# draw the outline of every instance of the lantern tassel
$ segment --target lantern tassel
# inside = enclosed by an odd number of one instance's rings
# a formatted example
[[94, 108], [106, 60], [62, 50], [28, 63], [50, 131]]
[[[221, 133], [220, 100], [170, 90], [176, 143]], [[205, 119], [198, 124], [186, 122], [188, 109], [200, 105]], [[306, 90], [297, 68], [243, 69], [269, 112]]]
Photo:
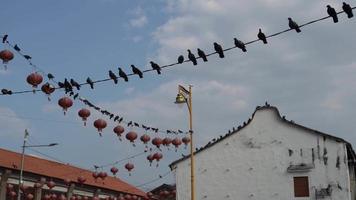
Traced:
[[86, 121], [84, 121], [84, 126], [86, 126]]
[[98, 132], [100, 137], [102, 137], [102, 133], [100, 132]]

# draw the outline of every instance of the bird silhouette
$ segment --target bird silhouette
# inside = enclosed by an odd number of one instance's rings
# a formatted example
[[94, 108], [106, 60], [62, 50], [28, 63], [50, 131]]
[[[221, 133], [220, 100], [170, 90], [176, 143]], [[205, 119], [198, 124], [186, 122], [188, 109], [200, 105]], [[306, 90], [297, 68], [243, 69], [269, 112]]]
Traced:
[[198, 55], [202, 58], [204, 62], [207, 62], [207, 60], [208, 62], [207, 57], [204, 51], [198, 48], [197, 51]]
[[81, 88], [80, 84], [73, 79], [70, 79], [70, 82], [73, 87], [76, 87], [77, 90], [80, 90], [80, 86]]
[[182, 55], [180, 55], [177, 60], [178, 62], [178, 64], [180, 64], [184, 62], [184, 56]]
[[64, 85], [64, 86], [66, 93], [72, 91], [73, 89], [71, 83], [66, 79], [68, 78], [65, 78]]
[[333, 18], [333, 22], [336, 23], [338, 22], [338, 18], [337, 13], [335, 9], [329, 5], [327, 5], [327, 11], [328, 15], [332, 17]]
[[49, 73], [48, 72], [47, 77], [50, 81], [51, 80], [55, 78], [53, 74]]
[[80, 93], [76, 93], [73, 97], [73, 99], [74, 99], [78, 98], [79, 94]]
[[265, 35], [260, 28], [259, 31], [258, 35], [257, 35], [259, 39], [263, 41], [264, 44], [267, 44], [267, 40]]
[[24, 58], [28, 60], [32, 59], [32, 57], [28, 55], [23, 55]]
[[57, 83], [60, 88], [64, 88], [65, 87], [64, 84], [65, 83], [59, 82]]
[[156, 70], [158, 74], [161, 74], [161, 67], [156, 63], [152, 61], [150, 61], [150, 62], [152, 69]]
[[119, 118], [119, 116], [115, 116], [114, 121], [117, 121]]
[[300, 33], [301, 31], [299, 26], [296, 22], [292, 20], [293, 19], [289, 17], [288, 19], [289, 21], [289, 26], [291, 29], [295, 29], [297, 33]]
[[214, 48], [217, 53], [218, 53], [220, 58], [224, 58], [224, 52], [222, 46], [215, 42], [214, 43]]
[[128, 82], [128, 78], [125, 72], [119, 67], [118, 70], [119, 68], [119, 76], [124, 79], [125, 82]]
[[2, 94], [7, 95], [11, 95], [12, 93], [12, 91], [7, 89], [3, 89], [1, 90]]
[[143, 78], [143, 74], [138, 68], [133, 65], [131, 65], [132, 71], [135, 75], [136, 74], [141, 78]]
[[5, 34], [2, 39], [3, 44], [4, 43], [7, 42], [8, 35], [6, 34]]
[[118, 77], [114, 74], [116, 73], [113, 73], [110, 69], [109, 71], [109, 76], [114, 82], [116, 85], [118, 82]]
[[234, 38], [234, 43], [236, 47], [240, 48], [243, 52], [247, 52], [247, 50], [245, 44], [241, 41], [236, 38]]
[[347, 14], [348, 18], [352, 18], [354, 16], [353, 13], [352, 9], [350, 5], [344, 2], [343, 1], [343, 6], [342, 7], [343, 11]]
[[19, 52], [20, 50], [21, 52], [21, 50], [17, 44], [15, 44], [14, 49]]
[[94, 89], [94, 83], [90, 78], [89, 76], [86, 80], [86, 84], [87, 83], [90, 85], [91, 89]]
[[188, 50], [188, 56], [189, 60], [193, 62], [193, 65], [197, 65], [197, 61], [195, 55], [192, 53], [191, 52], [188, 48], [187, 52]]

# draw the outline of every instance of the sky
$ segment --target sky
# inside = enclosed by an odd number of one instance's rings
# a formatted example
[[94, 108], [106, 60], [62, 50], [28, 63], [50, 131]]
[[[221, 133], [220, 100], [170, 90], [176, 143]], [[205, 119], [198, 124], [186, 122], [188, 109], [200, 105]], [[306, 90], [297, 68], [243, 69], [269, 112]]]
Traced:
[[[238, 126], [249, 118], [257, 106], [267, 102], [277, 107], [286, 118], [308, 127], [340, 137], [356, 145], [354, 105], [356, 97], [356, 82], [354, 76], [356, 70], [355, 43], [355, 18], [349, 19], [342, 13], [337, 24], [328, 19], [303, 28], [299, 34], [293, 31], [269, 39], [267, 45], [257, 42], [247, 46], [247, 54], [237, 49], [227, 52], [222, 60], [216, 55], [210, 56], [205, 64], [200, 59], [197, 66], [187, 63], [163, 70], [161, 75], [152, 72], [143, 74], [145, 78], [131, 77], [128, 83], [121, 82], [115, 86], [113, 82], [97, 83], [94, 90], [83, 86], [79, 94], [99, 106], [128, 119], [163, 129], [188, 129], [188, 112], [186, 108], [179, 108], [174, 103], [178, 84], [193, 85], [193, 127], [198, 147]], [[151, 59], [162, 65], [175, 62], [179, 54], [186, 56], [188, 48], [195, 53], [198, 47], [208, 53], [213, 52], [213, 42], [218, 42], [224, 47], [233, 47], [233, 37], [246, 41], [256, 40], [259, 27], [268, 35], [288, 28], [288, 16], [300, 24], [326, 16], [326, 5], [329, 4], [341, 11], [341, 1], [327, 1], [239, 0], [132, 0], [128, 1], [110, 0], [65, 0], [59, 1], [37, 0], [33, 1], [5, 0], [2, 4], [0, 34], [8, 34], [10, 42], [19, 45], [23, 52], [31, 55], [35, 64], [44, 71], [54, 73], [58, 81], [69, 77], [83, 83], [88, 76], [94, 80], [108, 77], [108, 70], [118, 71], [118, 66], [130, 73], [130, 65], [134, 64], [141, 69], [148, 69]], [[103, 116], [93, 110], [85, 128], [76, 111], [86, 106], [76, 100], [65, 116], [56, 101], [65, 94], [59, 91], [52, 95], [52, 101], [48, 101], [46, 96], [41, 93], [6, 96], [0, 96], [0, 147], [20, 152], [24, 129], [30, 130], [30, 144], [60, 143], [57, 147], [36, 149], [61, 161], [85, 168], [90, 168], [95, 164], [106, 164], [143, 151], [143, 145], [133, 146], [126, 141], [121, 143], [112, 132], [115, 123], [110, 122], [100, 138], [92, 126], [93, 120]], [[189, 151], [183, 148], [177, 152], [164, 150], [164, 157], [158, 167], [149, 167], [144, 156], [129, 160], [135, 164], [134, 172], [130, 177], [123, 167], [125, 162], [118, 164], [120, 178], [134, 185], [139, 185], [155, 179], [169, 171], [168, 165]], [[26, 76], [35, 70], [22, 58], [15, 53], [15, 58], [8, 66], [8, 71], [0, 70], [0, 88], [8, 88], [14, 91], [32, 89], [26, 82]], [[174, 183], [173, 173], [141, 188], [147, 191], [163, 183]], [[144, 130], [127, 128], [143, 135]], [[40, 156], [33, 151], [28, 148], [27, 153]], [[1, 44], [0, 49], [9, 48]], [[159, 134], [162, 138], [168, 135]]]

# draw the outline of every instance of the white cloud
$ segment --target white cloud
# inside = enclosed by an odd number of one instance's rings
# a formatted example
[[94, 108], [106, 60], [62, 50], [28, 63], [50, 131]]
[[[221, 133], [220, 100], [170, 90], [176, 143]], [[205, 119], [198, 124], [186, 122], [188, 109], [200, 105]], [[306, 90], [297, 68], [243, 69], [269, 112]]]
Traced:
[[135, 18], [130, 20], [130, 25], [135, 28], [140, 28], [144, 26], [148, 23], [148, 20], [146, 16], [144, 15], [140, 15], [142, 16], [139, 16]]
[[[16, 112], [9, 108], [5, 107], [0, 107], [0, 128], [1, 126], [0, 138], [7, 137], [15, 138], [17, 139], [23, 137], [24, 131], [24, 130], [29, 128], [30, 126], [27, 120], [23, 119], [22, 120], [20, 115], [19, 117]], [[4, 140], [2, 139], [0, 139], [0, 140]]]

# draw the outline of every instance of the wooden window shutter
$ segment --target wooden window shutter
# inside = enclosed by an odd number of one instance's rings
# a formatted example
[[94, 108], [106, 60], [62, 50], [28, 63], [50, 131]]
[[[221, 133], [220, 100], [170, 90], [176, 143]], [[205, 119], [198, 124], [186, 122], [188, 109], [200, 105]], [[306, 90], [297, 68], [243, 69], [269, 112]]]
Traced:
[[302, 177], [294, 177], [294, 196], [297, 197], [309, 197], [309, 186], [308, 177], [306, 176]]

